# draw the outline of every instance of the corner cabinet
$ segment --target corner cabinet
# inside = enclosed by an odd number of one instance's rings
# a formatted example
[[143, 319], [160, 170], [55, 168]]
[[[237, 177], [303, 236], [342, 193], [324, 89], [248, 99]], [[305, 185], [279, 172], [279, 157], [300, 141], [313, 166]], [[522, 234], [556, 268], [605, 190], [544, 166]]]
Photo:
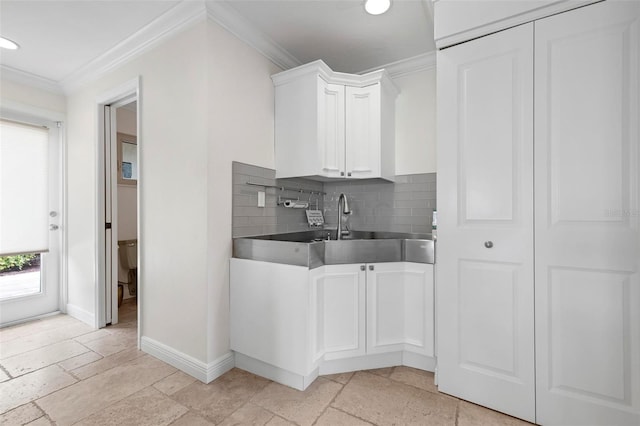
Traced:
[[318, 375], [403, 365], [430, 371], [434, 371], [434, 306], [433, 265], [405, 262], [329, 265], [310, 270], [304, 267], [233, 258], [231, 262], [231, 348], [235, 353], [237, 367], [301, 390], [309, 386]]
[[438, 382], [439, 390], [541, 425], [640, 425], [640, 144], [639, 139], [640, 71], [640, 2], [604, 1], [481, 37], [438, 52], [438, 263], [437, 285]]
[[363, 75], [357, 75], [333, 72], [323, 61], [317, 61], [272, 76], [275, 87], [275, 144], [276, 178], [303, 177], [314, 178], [319, 180], [380, 178], [392, 180], [395, 174], [395, 100], [399, 92], [384, 70], [377, 71]]

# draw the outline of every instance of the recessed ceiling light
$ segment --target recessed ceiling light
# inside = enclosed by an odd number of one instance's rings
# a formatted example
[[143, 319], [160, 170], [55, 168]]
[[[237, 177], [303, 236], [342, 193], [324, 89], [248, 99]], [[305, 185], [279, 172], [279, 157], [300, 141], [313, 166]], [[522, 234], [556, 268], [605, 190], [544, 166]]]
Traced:
[[4, 37], [0, 37], [0, 47], [6, 49], [15, 50], [19, 48], [19, 45], [13, 41]]
[[390, 0], [365, 0], [365, 9], [369, 14], [374, 15], [379, 15], [384, 13], [390, 8], [391, 2]]

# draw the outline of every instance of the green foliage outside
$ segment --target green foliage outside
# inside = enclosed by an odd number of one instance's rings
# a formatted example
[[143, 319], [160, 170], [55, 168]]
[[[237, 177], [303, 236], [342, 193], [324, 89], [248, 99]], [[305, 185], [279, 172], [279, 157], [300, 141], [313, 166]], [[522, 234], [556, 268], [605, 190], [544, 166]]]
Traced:
[[33, 254], [27, 254], [23, 255], [19, 255], [0, 257], [0, 272], [15, 270], [22, 270], [26, 266], [30, 265], [32, 261], [36, 259], [37, 255]]

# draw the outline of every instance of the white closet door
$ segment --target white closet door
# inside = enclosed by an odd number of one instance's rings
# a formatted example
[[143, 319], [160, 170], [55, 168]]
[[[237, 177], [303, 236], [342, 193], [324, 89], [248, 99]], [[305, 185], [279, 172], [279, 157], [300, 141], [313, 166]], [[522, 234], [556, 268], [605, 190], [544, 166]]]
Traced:
[[640, 222], [639, 118], [640, 2], [612, 2], [608, 1], [538, 21], [535, 25], [535, 79], [536, 297], [537, 421], [542, 424], [583, 425], [640, 425]]
[[437, 326], [438, 330], [438, 382], [441, 391], [531, 421], [535, 420], [534, 359], [533, 219], [533, 24], [527, 24], [438, 52], [438, 226]]

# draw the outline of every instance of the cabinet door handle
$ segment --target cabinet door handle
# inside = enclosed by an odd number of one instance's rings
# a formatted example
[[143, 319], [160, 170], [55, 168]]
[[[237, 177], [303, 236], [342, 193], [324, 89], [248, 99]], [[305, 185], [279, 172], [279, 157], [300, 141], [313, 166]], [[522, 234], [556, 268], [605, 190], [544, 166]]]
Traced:
[[350, 177], [353, 175], [351, 174], [353, 173], [349, 172], [346, 174]]
[[365, 265], [361, 265], [360, 268], [361, 271], [365, 271], [366, 269]]
[[375, 269], [374, 266], [375, 265], [369, 265], [369, 270], [372, 271]]
[[484, 246], [489, 249], [493, 247], [493, 242], [491, 241], [485, 241]]
[[341, 176], [344, 176], [345, 174], [344, 170], [343, 172], [342, 170], [340, 173]]

